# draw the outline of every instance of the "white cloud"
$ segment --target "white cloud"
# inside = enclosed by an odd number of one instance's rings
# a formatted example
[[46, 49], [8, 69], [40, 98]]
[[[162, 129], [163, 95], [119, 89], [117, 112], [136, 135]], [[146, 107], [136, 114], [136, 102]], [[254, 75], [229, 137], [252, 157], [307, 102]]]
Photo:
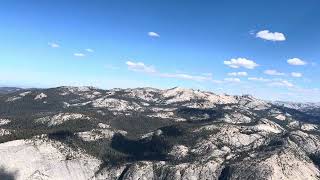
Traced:
[[287, 87], [294, 87], [294, 85], [286, 80], [282, 80], [280, 81], [276, 81], [269, 84], [270, 86], [274, 86]]
[[256, 37], [259, 38], [270, 41], [285, 41], [286, 39], [285, 35], [283, 33], [275, 32], [271, 32], [268, 30], [261, 30], [263, 31], [258, 31], [260, 32], [256, 33]]
[[229, 75], [227, 76], [248, 76], [248, 73], [246, 72], [232, 72], [227, 74]]
[[224, 64], [227, 65], [232, 68], [238, 68], [243, 67], [249, 69], [253, 69], [258, 66], [259, 66], [258, 64], [251, 60], [244, 58], [239, 58], [235, 59], [232, 59], [228, 61], [224, 61]]
[[224, 82], [221, 80], [215, 80], [213, 79], [209, 81], [213, 82], [211, 83], [220, 84]]
[[208, 73], [204, 73], [201, 75], [194, 75], [178, 73], [159, 73], [158, 76], [168, 78], [174, 78], [178, 79], [189, 80], [201, 82], [209, 82], [219, 84], [224, 82], [220, 80], [216, 80], [212, 78], [212, 74], [211, 73], [207, 74]]
[[84, 57], [86, 55], [82, 53], [74, 53], [74, 56], [79, 57]]
[[148, 32], [148, 36], [153, 37], [160, 37], [160, 35], [158, 33], [154, 32]]
[[281, 76], [285, 75], [285, 73], [279, 72], [276, 70], [266, 70], [265, 69], [264, 74], [275, 76]]
[[183, 74], [176, 74], [165, 73], [161, 74], [158, 74], [162, 77], [172, 78], [183, 79], [189, 80], [200, 81], [207, 81], [213, 79], [209, 76], [199, 76], [195, 75]]
[[240, 82], [242, 81], [238, 78], [225, 78], [224, 81], [229, 82]]
[[84, 50], [91, 53], [95, 51], [94, 50], [89, 48], [86, 49]]
[[178, 79], [189, 80], [201, 82], [207, 81], [206, 82], [218, 83], [222, 83], [222, 81], [214, 80], [211, 73], [203, 73], [200, 75], [193, 75], [185, 73], [168, 73], [158, 72], [154, 66], [145, 65], [145, 64], [141, 62], [137, 62], [127, 61], [126, 63], [128, 67], [128, 69], [133, 71], [146, 73], [151, 74], [154, 76], [156, 76], [166, 78], [173, 78]]
[[288, 59], [287, 62], [288, 64], [296, 66], [306, 65], [307, 63], [304, 61], [298, 58], [291, 58], [293, 59]]
[[156, 69], [152, 66], [148, 66], [141, 62], [137, 62], [127, 61], [126, 63], [128, 67], [129, 70], [141, 72], [150, 73], [155, 73], [156, 71]]
[[266, 85], [272, 86], [285, 87], [289, 88], [294, 87], [294, 86], [295, 85], [290, 82], [286, 80], [277, 78], [272, 79], [268, 79], [260, 77], [249, 77], [248, 80], [251, 81], [255, 81], [263, 83], [267, 83]]
[[270, 79], [266, 79], [261, 77], [249, 77], [248, 80], [253, 81], [266, 82], [270, 82], [271, 80]]
[[52, 48], [59, 48], [61, 46], [59, 44], [51, 42], [49, 42], [48, 45]]
[[292, 72], [291, 75], [293, 77], [299, 78], [303, 76], [303, 74], [301, 73], [296, 72]]

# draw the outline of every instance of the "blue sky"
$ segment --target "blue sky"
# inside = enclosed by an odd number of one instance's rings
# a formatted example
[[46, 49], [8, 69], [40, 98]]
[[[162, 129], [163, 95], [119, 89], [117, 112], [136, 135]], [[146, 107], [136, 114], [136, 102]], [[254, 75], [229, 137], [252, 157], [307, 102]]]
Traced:
[[250, 1], [240, 1], [152, 0], [67, 0], [36, 0], [5, 0], [0, 2], [0, 86], [51, 87], [65, 85], [81, 86], [86, 85], [104, 88], [125, 87], [140, 87], [149, 86], [161, 88], [168, 88], [178, 86], [231, 94], [251, 94], [264, 99], [300, 101], [320, 101], [320, 35], [319, 10], [320, 2], [316, 0]]

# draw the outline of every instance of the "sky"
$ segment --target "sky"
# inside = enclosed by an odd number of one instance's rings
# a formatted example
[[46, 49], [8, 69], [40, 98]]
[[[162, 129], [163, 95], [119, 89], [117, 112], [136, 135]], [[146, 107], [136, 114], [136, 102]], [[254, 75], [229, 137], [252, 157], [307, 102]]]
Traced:
[[261, 99], [309, 102], [320, 102], [320, 10], [320, 0], [281, 0], [257, 1], [245, 0], [241, 1], [223, 0], [83, 0], [2, 0], [0, 4], [0, 86], [11, 86], [44, 88], [60, 86], [93, 86], [106, 89], [117, 88], [154, 87], [163, 89], [177, 86], [234, 95], [251, 94]]

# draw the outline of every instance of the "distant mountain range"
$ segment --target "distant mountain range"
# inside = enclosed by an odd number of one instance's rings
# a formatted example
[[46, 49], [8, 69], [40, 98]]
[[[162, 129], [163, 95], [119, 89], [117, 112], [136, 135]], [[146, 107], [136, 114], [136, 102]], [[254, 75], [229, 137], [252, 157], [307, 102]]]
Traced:
[[12, 87], [0, 87], [0, 94], [12, 93], [17, 91], [22, 90], [22, 88]]
[[177, 87], [163, 90], [152, 88], [118, 89], [104, 90], [91, 87], [59, 87], [47, 89], [21, 89], [17, 88], [0, 95], [0, 177], [13, 177], [17, 179], [124, 179], [186, 180], [197, 179], [203, 180], [249, 179], [320, 179], [319, 167], [320, 163], [320, 117], [319, 104], [306, 103], [270, 102], [258, 99], [250, 95], [234, 96]]
[[307, 109], [320, 108], [320, 103], [307, 103], [309, 102], [302, 103], [296, 102], [280, 101], [276, 101], [272, 103], [274, 104], [287, 107], [289, 108], [298, 109]]

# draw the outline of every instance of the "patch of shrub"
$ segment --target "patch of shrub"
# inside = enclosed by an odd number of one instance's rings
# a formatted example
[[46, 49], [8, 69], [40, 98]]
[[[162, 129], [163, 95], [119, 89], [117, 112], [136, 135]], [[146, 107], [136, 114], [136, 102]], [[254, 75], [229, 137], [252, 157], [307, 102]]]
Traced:
[[3, 180], [15, 180], [16, 178], [16, 172], [13, 173], [11, 172], [6, 171], [3, 167], [0, 167], [0, 179]]
[[320, 154], [313, 154], [309, 155], [309, 157], [313, 162], [313, 163], [319, 167], [320, 169]]
[[72, 132], [69, 130], [57, 130], [59, 131], [52, 132], [48, 134], [48, 138], [50, 139], [59, 140], [65, 140], [69, 139], [73, 137], [73, 132]]
[[121, 134], [117, 134], [112, 138], [111, 147], [114, 149], [120, 152], [124, 153], [128, 155], [134, 160], [166, 160], [168, 151], [172, 148], [172, 144], [171, 146], [163, 137], [159, 136], [152, 136], [151, 139], [147, 139], [133, 140], [127, 138]]

